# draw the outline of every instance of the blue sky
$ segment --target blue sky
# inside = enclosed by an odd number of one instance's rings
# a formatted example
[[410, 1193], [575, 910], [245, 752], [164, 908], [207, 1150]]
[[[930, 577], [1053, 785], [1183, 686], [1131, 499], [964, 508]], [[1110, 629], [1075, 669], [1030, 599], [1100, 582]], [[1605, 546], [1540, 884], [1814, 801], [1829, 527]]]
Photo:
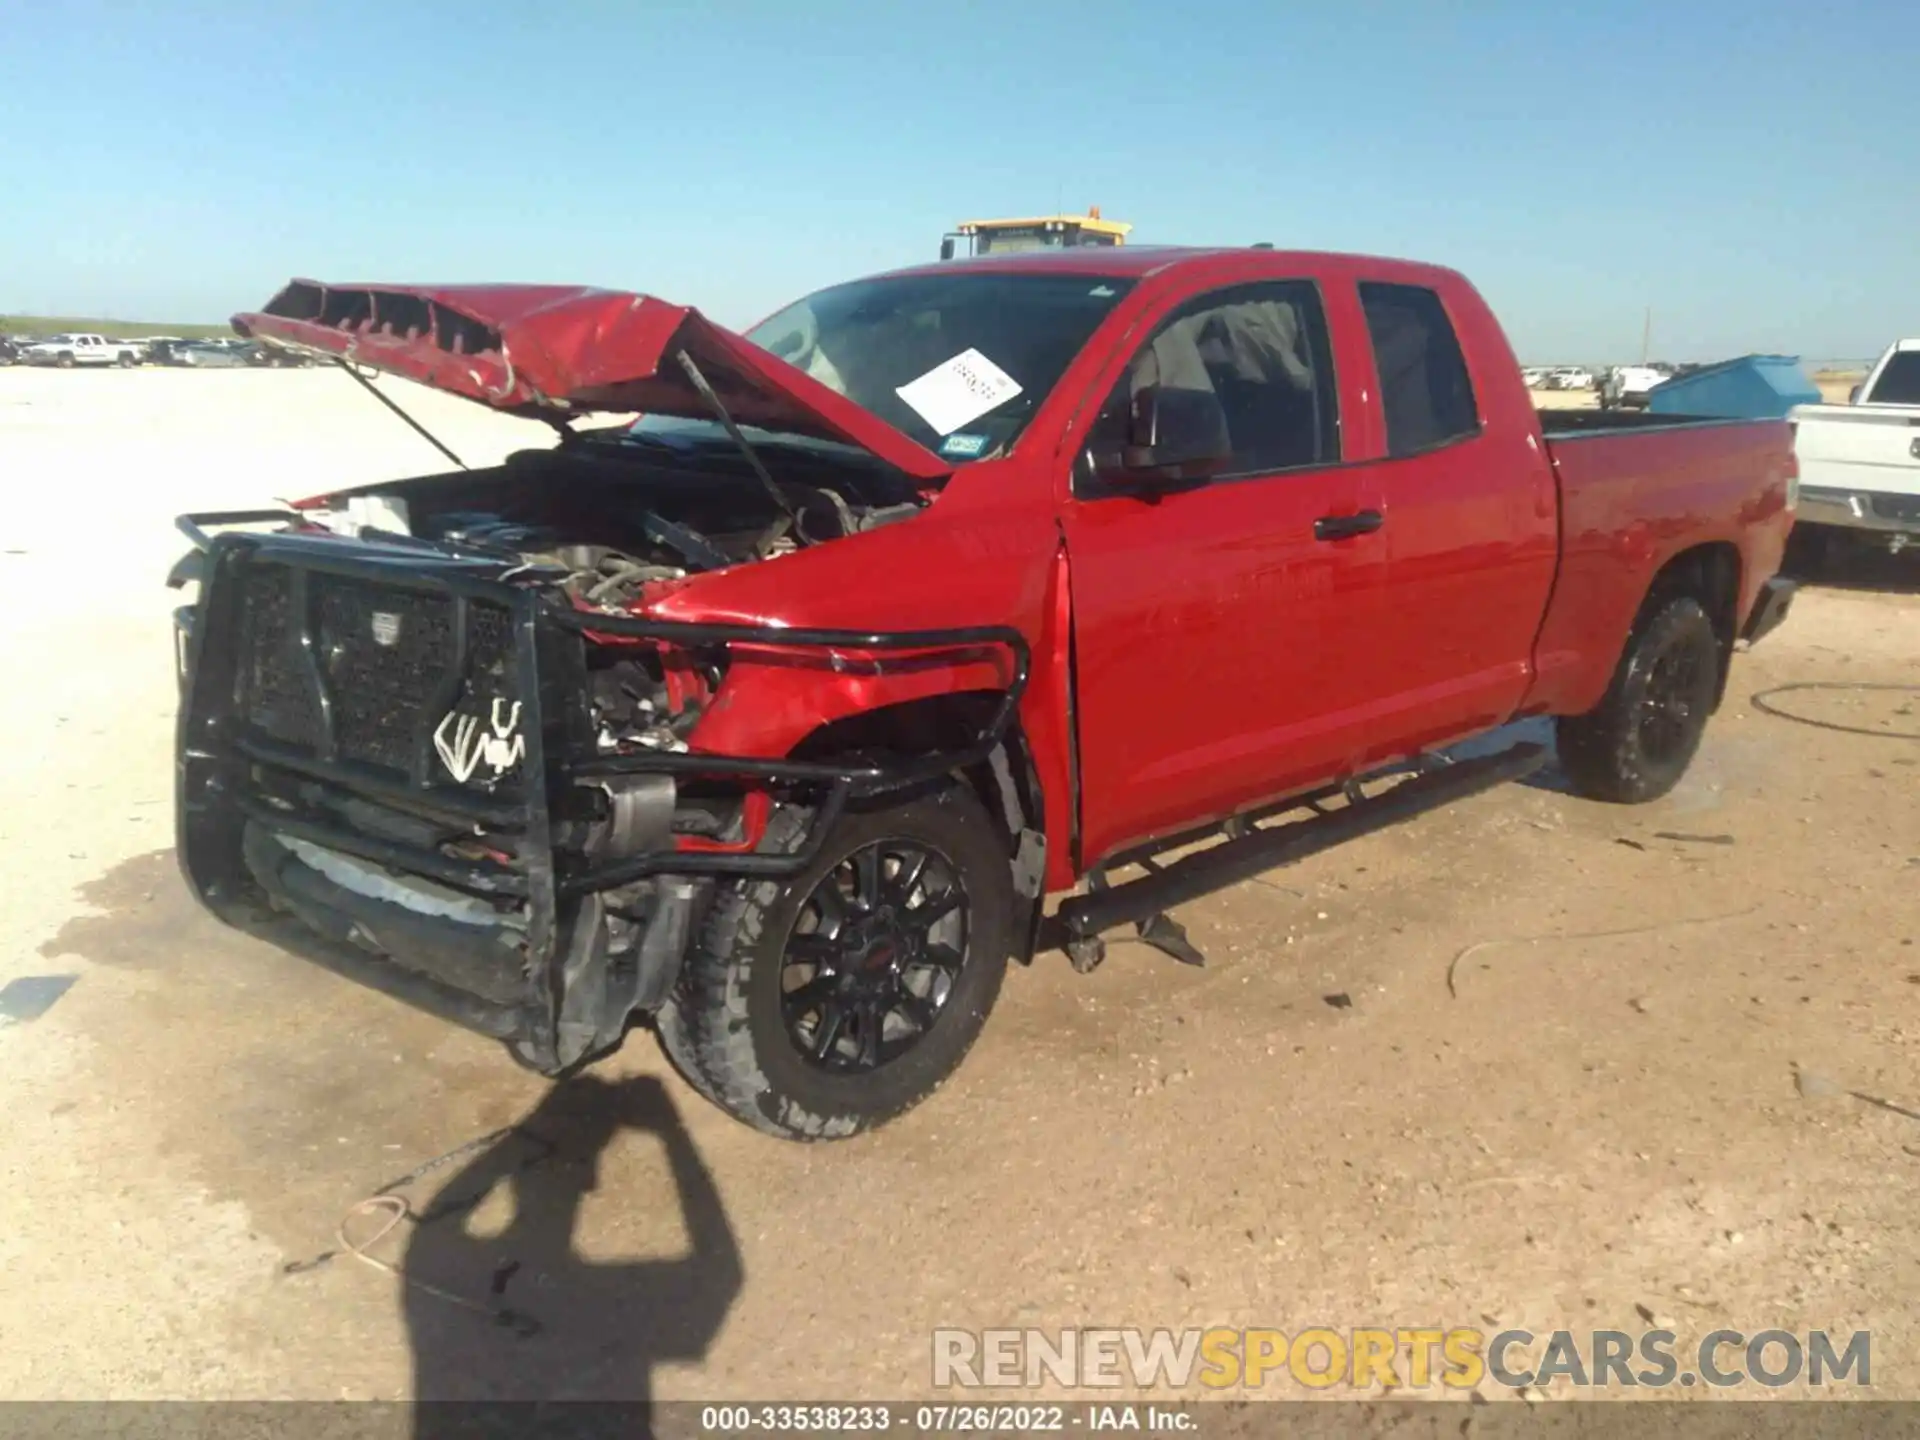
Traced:
[[11, 7], [0, 62], [9, 115], [0, 140], [0, 310], [166, 320], [215, 319], [263, 300], [284, 279], [553, 280], [651, 290], [741, 325], [826, 282], [933, 257], [941, 234], [962, 217], [1099, 205], [1146, 241], [1350, 249], [1449, 262], [1475, 278], [1531, 360], [1622, 360], [1637, 357], [1644, 307], [1653, 306], [1655, 354], [1679, 361], [1765, 348], [1821, 358], [1863, 356], [1920, 327], [1920, 180], [1911, 101], [1920, 37], [1905, 4], [1692, 0], [1300, 6], [1271, 0], [938, 3], [400, 0], [242, 6], [227, 0], [71, 4]]

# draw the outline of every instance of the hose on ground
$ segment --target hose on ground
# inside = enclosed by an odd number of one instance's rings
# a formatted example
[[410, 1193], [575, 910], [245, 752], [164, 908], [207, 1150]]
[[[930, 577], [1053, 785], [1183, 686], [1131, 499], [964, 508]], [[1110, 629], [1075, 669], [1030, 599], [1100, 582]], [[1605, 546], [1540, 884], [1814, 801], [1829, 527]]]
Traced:
[[1798, 724], [1827, 730], [1876, 738], [1920, 740], [1920, 731], [1879, 730], [1822, 720], [1796, 714], [1771, 703], [1771, 697], [1797, 691], [1863, 692], [1920, 694], [1920, 685], [1888, 683], [1852, 682], [1797, 682], [1773, 687], [1753, 694], [1751, 701], [1754, 708], [1766, 714]]

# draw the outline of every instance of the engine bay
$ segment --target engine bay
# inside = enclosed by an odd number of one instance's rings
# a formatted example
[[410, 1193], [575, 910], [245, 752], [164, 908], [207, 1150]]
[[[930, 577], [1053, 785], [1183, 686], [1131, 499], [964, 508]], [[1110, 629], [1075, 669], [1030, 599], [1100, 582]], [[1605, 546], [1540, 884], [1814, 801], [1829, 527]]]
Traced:
[[341, 535], [407, 539], [464, 552], [510, 557], [532, 569], [550, 572], [577, 604], [613, 611], [631, 608], [643, 586], [764, 560], [910, 518], [930, 499], [896, 471], [851, 453], [820, 454], [822, 446], [761, 446], [766, 482], [725, 443], [668, 445], [618, 431], [571, 437], [559, 449], [516, 452], [495, 468], [438, 473], [331, 495], [310, 518]]
[[[752, 465], [727, 443], [662, 445], [618, 431], [568, 438], [558, 449], [515, 452], [499, 466], [439, 473], [354, 488], [300, 507], [307, 522], [346, 537], [414, 544], [445, 553], [494, 558], [509, 564], [511, 574], [552, 584], [578, 608], [625, 615], [642, 603], [645, 587], [766, 560], [909, 519], [931, 500], [900, 473], [839, 446], [758, 446]], [[682, 749], [724, 675], [719, 657], [690, 652], [669, 656], [655, 645], [637, 642], [588, 644], [589, 709], [598, 747], [606, 754], [636, 747]]]

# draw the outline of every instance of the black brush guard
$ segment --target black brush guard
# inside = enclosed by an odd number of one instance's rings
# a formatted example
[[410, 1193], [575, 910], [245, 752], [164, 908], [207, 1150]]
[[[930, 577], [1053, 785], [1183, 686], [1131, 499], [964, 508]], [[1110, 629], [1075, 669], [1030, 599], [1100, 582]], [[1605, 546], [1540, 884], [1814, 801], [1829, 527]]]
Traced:
[[[178, 612], [182, 674], [176, 760], [178, 854], [197, 898], [226, 923], [470, 1029], [504, 1040], [531, 1067], [551, 1075], [616, 1045], [631, 1011], [658, 1005], [678, 970], [698, 889], [715, 880], [789, 877], [812, 864], [848, 803], [921, 784], [988, 759], [1011, 727], [1031, 669], [1028, 642], [1012, 627], [870, 632], [654, 621], [576, 611], [551, 586], [513, 581], [504, 561], [397, 543], [281, 533], [204, 533], [203, 525], [293, 518], [261, 511], [185, 517], [180, 525], [201, 551], [199, 605]], [[857, 663], [838, 652], [867, 652], [884, 668], [887, 653], [1007, 652], [1012, 673], [988, 722], [967, 747], [885, 765], [680, 752], [597, 753], [584, 702], [587, 633], [691, 647], [754, 645], [821, 654], [834, 667]], [[505, 993], [446, 964], [403, 963], [371, 946], [362, 926], [331, 935], [263, 898], [255, 854], [263, 830], [503, 904], [524, 920], [524, 934]], [[369, 765], [340, 744], [344, 713], [322, 653], [316, 591], [338, 580], [428, 598], [452, 615], [452, 638], [430, 700], [413, 719], [405, 764]], [[576, 786], [650, 776], [715, 780], [805, 795], [814, 815], [803, 843], [787, 853], [686, 851], [666, 845], [594, 859], [555, 845], [555, 801]], [[431, 727], [461, 693], [474, 616], [485, 606], [511, 617], [511, 659], [525, 748], [517, 782], [490, 793], [435, 774]], [[318, 721], [314, 744], [297, 745], [261, 732], [246, 706], [246, 578], [283, 570], [289, 600], [285, 647]], [[305, 781], [334, 795], [513, 839], [507, 859], [465, 859], [369, 833], [284, 798]], [[629, 984], [607, 986], [604, 893], [653, 885], [657, 903], [639, 948], [642, 972]]]

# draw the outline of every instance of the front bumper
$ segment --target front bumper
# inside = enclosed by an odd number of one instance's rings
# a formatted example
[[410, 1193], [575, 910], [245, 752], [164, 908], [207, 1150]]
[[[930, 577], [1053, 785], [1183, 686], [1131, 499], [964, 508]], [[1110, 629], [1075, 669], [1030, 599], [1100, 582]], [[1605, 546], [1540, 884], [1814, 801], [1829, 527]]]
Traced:
[[[283, 534], [204, 534], [205, 524], [261, 521], [262, 511], [186, 518], [181, 527], [204, 548], [198, 605], [176, 612], [182, 695], [176, 750], [178, 855], [187, 881], [202, 902], [226, 923], [463, 1026], [503, 1040], [532, 1068], [555, 1074], [616, 1046], [631, 1015], [663, 1002], [715, 881], [792, 876], [812, 863], [849, 800], [916, 784], [988, 758], [1010, 726], [1027, 678], [1027, 642], [1011, 628], [874, 633], [672, 623], [576, 612], [543, 587], [507, 582], [503, 565], [434, 551]], [[1000, 649], [1011, 657], [1010, 680], [990, 723], [967, 748], [885, 765], [650, 750], [603, 754], [595, 745], [583, 702], [588, 634], [687, 646], [770, 645], [840, 666], [854, 653]], [[352, 745], [368, 733], [368, 708], [340, 680], [339, 590], [375, 586], [385, 606], [420, 605], [445, 636], [429, 705], [376, 731], [391, 763], [371, 764]], [[474, 665], [491, 644], [512, 681], [520, 760], [491, 790], [454, 782], [434, 766], [435, 730], [472, 691]], [[803, 843], [786, 853], [692, 841], [674, 830], [676, 795], [687, 784], [763, 795], [807, 807], [813, 818]], [[282, 700], [312, 722], [310, 745], [264, 729], [249, 695], [260, 687], [258, 655], [271, 654]], [[247, 585], [268, 576], [287, 594], [285, 635], [264, 643], [248, 626]], [[491, 612], [492, 641], [475, 641], [482, 612]], [[498, 649], [502, 613], [510, 622], [510, 652]]]
[[1825, 525], [1887, 535], [1920, 538], [1920, 496], [1883, 492], [1866, 492], [1806, 486], [1800, 486], [1796, 523]]

